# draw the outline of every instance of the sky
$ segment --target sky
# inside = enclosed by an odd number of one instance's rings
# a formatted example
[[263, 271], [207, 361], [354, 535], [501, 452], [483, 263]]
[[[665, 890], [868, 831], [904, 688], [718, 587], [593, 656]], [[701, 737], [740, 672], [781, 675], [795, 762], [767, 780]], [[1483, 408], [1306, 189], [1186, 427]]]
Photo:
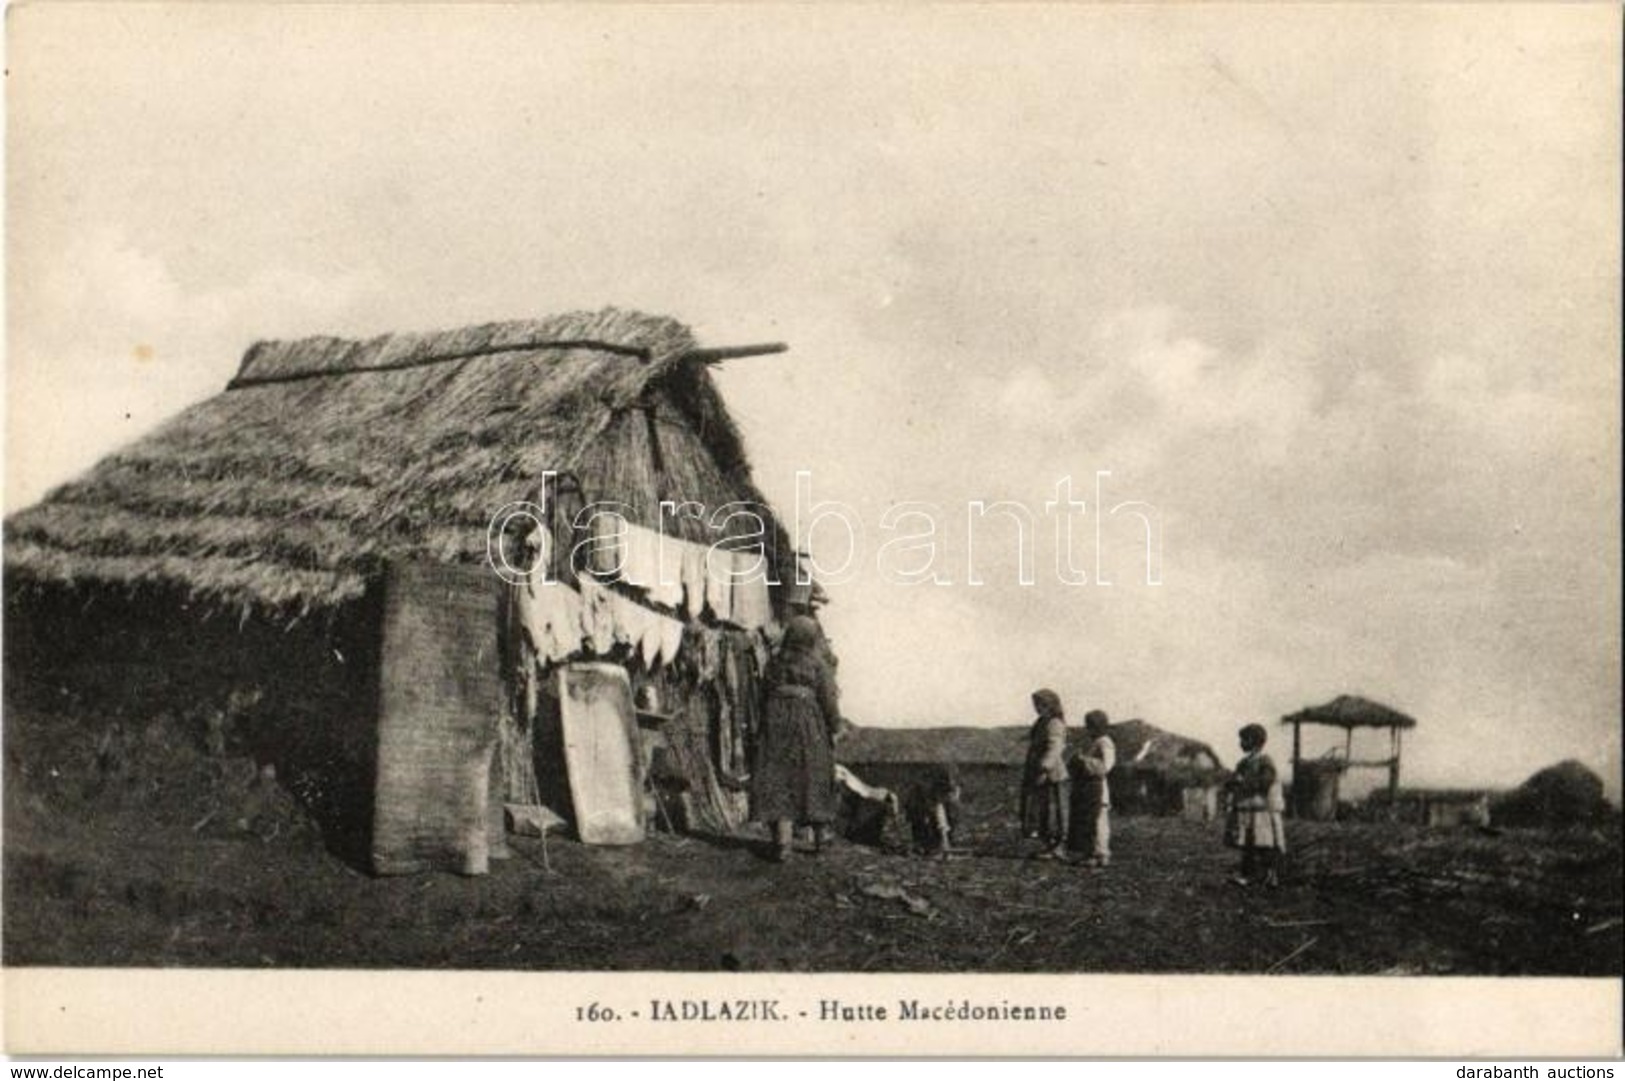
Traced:
[[[1615, 6], [1130, 7], [73, 5], [12, 8], [8, 36], [5, 508], [9, 514], [227, 382], [255, 339], [442, 328], [611, 305], [681, 318], [708, 345], [785, 340], [789, 353], [730, 362], [716, 373], [765, 491], [794, 525], [801, 471], [804, 503], [840, 501], [857, 537], [827, 516], [802, 539], [831, 574], [827, 615], [850, 719], [876, 725], [1025, 723], [1033, 688], [1054, 687], [1075, 719], [1093, 707], [1207, 740], [1232, 760], [1237, 727], [1355, 692], [1411, 713], [1404, 780], [1428, 785], [1510, 785], [1562, 758], [1580, 758], [1620, 794], [1620, 27]], [[933, 523], [936, 583], [898, 581], [925, 553], [884, 544]], [[1028, 507], [1032, 584], [1024, 584], [1014, 519], [975, 503]], [[1070, 554], [1057, 563], [1059, 521], [1070, 521]]]

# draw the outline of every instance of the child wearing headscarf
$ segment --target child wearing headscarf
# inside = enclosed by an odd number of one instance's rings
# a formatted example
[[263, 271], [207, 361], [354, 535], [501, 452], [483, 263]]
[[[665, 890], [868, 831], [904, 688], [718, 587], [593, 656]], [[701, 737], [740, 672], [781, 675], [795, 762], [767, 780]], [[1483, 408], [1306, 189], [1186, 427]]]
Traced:
[[1282, 789], [1274, 763], [1262, 750], [1268, 738], [1266, 730], [1259, 724], [1249, 724], [1239, 729], [1239, 740], [1243, 755], [1225, 786], [1228, 803], [1225, 844], [1242, 852], [1240, 871], [1231, 880], [1245, 887], [1261, 877], [1266, 886], [1278, 886], [1278, 867], [1286, 848], [1283, 814], [1284, 804]]
[[1103, 711], [1091, 710], [1085, 716], [1086, 743], [1072, 760], [1077, 777], [1073, 784], [1073, 805], [1071, 824], [1075, 835], [1070, 846], [1076, 850], [1089, 852], [1088, 861], [1091, 866], [1103, 868], [1110, 864], [1110, 793], [1108, 776], [1116, 764], [1115, 744], [1109, 734], [1109, 719]]
[[1035, 857], [1042, 859], [1064, 858], [1069, 816], [1068, 772], [1064, 760], [1067, 734], [1063, 708], [1058, 695], [1050, 689], [1040, 689], [1032, 694], [1032, 703], [1037, 716], [1029, 732], [1029, 743], [1023, 778], [1024, 820], [1030, 812], [1034, 819], [1043, 848]]

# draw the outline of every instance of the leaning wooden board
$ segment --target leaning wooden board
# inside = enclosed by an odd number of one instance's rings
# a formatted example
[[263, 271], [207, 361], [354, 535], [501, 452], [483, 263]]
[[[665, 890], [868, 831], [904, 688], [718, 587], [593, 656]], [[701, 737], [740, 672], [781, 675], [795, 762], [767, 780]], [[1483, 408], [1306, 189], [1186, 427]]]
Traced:
[[582, 843], [601, 845], [627, 845], [644, 839], [642, 783], [638, 733], [630, 684], [625, 669], [615, 664], [579, 662], [558, 669], [560, 713], [566, 768], [577, 831]]

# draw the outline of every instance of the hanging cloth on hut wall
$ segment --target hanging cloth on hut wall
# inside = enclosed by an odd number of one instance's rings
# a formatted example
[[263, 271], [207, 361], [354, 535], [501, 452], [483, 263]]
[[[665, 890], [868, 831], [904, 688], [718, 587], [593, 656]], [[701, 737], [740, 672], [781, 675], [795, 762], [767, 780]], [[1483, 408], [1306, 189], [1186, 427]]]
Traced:
[[740, 728], [740, 677], [736, 658], [728, 635], [723, 635], [719, 645], [717, 695], [719, 704], [717, 727], [718, 760], [723, 772], [737, 779], [748, 775], [748, 768], [744, 764], [744, 741]]
[[[588, 567], [602, 577], [614, 577], [626, 585], [643, 591], [652, 604], [686, 612], [690, 619], [699, 617], [707, 606], [716, 619], [754, 628], [771, 623], [771, 606], [765, 577], [757, 566], [761, 553], [718, 550], [638, 525], [619, 515], [602, 514], [592, 517], [592, 543], [588, 551]], [[746, 591], [742, 601], [734, 598], [743, 582]], [[742, 614], [734, 611], [743, 602]]]
[[683, 645], [691, 661], [694, 674], [700, 683], [713, 683], [720, 676], [723, 632], [713, 627], [698, 623], [691, 623], [686, 629]]
[[580, 580], [582, 607], [582, 628], [586, 646], [593, 653], [605, 655], [611, 652], [615, 644], [617, 625], [614, 610], [615, 594], [596, 580], [584, 575]]
[[582, 595], [560, 583], [542, 580], [542, 575], [533, 575], [515, 590], [520, 619], [532, 647], [539, 658], [548, 663], [555, 663], [566, 659], [580, 650], [585, 626]]
[[782, 639], [782, 629], [776, 624], [748, 636], [746, 646], [753, 652], [756, 662], [756, 672], [765, 672], [772, 655]]
[[[519, 583], [511, 597], [520, 624], [533, 649], [539, 654], [546, 654], [546, 643], [549, 639], [549, 613], [540, 603], [531, 581], [528, 579]], [[526, 546], [541, 555], [545, 553], [546, 542], [538, 526], [526, 539]]]
[[627, 585], [647, 591], [657, 588], [660, 577], [660, 553], [659, 535], [641, 526], [627, 522], [622, 537], [620, 579]]
[[545, 666], [561, 662], [585, 649], [600, 656], [609, 655], [617, 644], [629, 646], [648, 668], [673, 662], [682, 651], [683, 622], [654, 611], [587, 576], [580, 577], [580, 592], [560, 583], [531, 580], [514, 590], [519, 619], [538, 661]]
[[585, 556], [585, 567], [593, 573], [604, 576], [614, 576], [622, 573], [625, 563], [625, 533], [629, 524], [623, 516], [611, 513], [595, 513], [588, 523], [589, 542]]
[[616, 643], [631, 646], [635, 652], [642, 646], [654, 614], [649, 610], [613, 590], [606, 590], [613, 623], [613, 638]]
[[730, 600], [737, 558], [725, 552], [714, 553], [712, 548], [626, 522], [619, 544], [622, 581], [645, 591], [650, 601], [663, 607], [684, 610], [691, 619], [699, 617], [708, 604], [717, 618], [726, 618], [732, 607]]
[[749, 774], [750, 755], [759, 719], [759, 670], [751, 640], [758, 635], [734, 631], [721, 634], [719, 638], [718, 687], [722, 708], [719, 712], [719, 758], [726, 773], [741, 780]]
[[707, 550], [705, 559], [706, 569], [706, 605], [718, 621], [728, 621], [732, 614], [732, 603], [733, 553], [713, 548]]
[[684, 624], [651, 609], [593, 580], [583, 578], [584, 613], [589, 647], [601, 655], [608, 654], [615, 644], [628, 646], [641, 660], [645, 670], [652, 670], [658, 665], [671, 663], [681, 652]]
[[703, 568], [706, 548], [631, 522], [618, 515], [602, 514], [592, 518], [592, 544], [589, 551], [589, 566], [597, 574], [616, 577], [626, 585], [644, 591], [651, 603], [675, 610], [684, 608], [686, 594], [689, 616], [698, 616], [705, 600]]
[[640, 658], [645, 670], [652, 670], [658, 661], [661, 636], [658, 621], [663, 618], [649, 609], [618, 593], [609, 592], [610, 606], [614, 623], [614, 638], [617, 643], [629, 646], [633, 655]]
[[674, 662], [681, 652], [684, 639], [684, 624], [668, 617], [660, 616], [658, 624], [660, 639], [660, 660], [663, 665], [668, 665]]
[[683, 543], [681, 573], [685, 599], [684, 609], [690, 620], [699, 619], [706, 605], [708, 589], [707, 560], [710, 548], [692, 543]]
[[764, 554], [756, 551], [739, 551], [733, 553], [733, 568], [731, 594], [731, 623], [752, 631], [766, 627], [773, 622], [773, 613]]
[[652, 603], [672, 609], [681, 607], [684, 599], [683, 571], [686, 542], [636, 524], [626, 523], [620, 542], [620, 578], [626, 584], [644, 591]]
[[515, 589], [515, 599], [520, 623], [533, 650], [544, 656], [546, 652], [546, 644], [549, 639], [549, 614], [539, 606], [538, 599], [527, 583], [523, 583]]
[[681, 610], [684, 604], [685, 587], [683, 577], [683, 569], [687, 561], [686, 550], [695, 546], [679, 538], [656, 534], [657, 560], [656, 582], [649, 590], [649, 597], [652, 602], [674, 610]]

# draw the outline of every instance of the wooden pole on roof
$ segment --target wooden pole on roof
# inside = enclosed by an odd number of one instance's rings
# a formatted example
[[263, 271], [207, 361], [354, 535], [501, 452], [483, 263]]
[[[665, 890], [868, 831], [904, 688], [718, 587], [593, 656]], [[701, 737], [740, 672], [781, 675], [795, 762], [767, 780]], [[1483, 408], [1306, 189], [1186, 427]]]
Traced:
[[788, 344], [781, 342], [773, 342], [734, 346], [691, 349], [682, 355], [683, 360], [713, 365], [727, 360], [783, 353], [788, 351]]

